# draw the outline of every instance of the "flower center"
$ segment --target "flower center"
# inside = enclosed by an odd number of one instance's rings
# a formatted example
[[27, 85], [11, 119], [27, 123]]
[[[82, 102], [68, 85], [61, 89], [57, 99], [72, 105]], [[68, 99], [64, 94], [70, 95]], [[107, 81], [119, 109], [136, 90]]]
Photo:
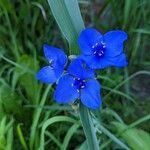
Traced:
[[75, 78], [75, 80], [72, 86], [76, 86], [76, 87], [78, 91], [78, 93], [80, 89], [84, 89], [86, 85], [85, 84], [86, 81], [79, 78]]
[[103, 42], [99, 42], [101, 43], [96, 43], [96, 44], [92, 46], [93, 51], [93, 55], [99, 57], [105, 56], [104, 55], [106, 47], [106, 44]]

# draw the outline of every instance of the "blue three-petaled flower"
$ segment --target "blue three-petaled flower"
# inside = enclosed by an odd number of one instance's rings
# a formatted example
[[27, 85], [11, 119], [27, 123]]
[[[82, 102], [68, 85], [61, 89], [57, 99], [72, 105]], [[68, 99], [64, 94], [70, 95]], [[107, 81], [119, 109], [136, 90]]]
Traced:
[[124, 31], [116, 30], [108, 32], [107, 33], [103, 35], [99, 32], [96, 30], [92, 28], [88, 28], [84, 30], [83, 30], [80, 35], [78, 39], [78, 44], [82, 53], [81, 58], [84, 59], [88, 66], [93, 69], [101, 69], [105, 68], [109, 66], [123, 67], [127, 65], [128, 64], [126, 58], [126, 57], [123, 51], [123, 42], [127, 39], [127, 35]]
[[98, 109], [101, 105], [100, 89], [100, 85], [95, 76], [94, 69], [102, 69], [111, 66], [122, 67], [127, 66], [126, 56], [123, 51], [123, 42], [127, 39], [127, 35], [124, 31], [116, 30], [108, 32], [103, 35], [96, 30], [92, 28], [87, 28], [82, 31], [79, 36], [78, 40], [78, 44], [80, 48], [82, 54], [80, 55], [69, 64], [68, 68], [64, 72], [65, 64], [67, 67], [67, 58], [62, 49], [49, 46], [45, 44], [44, 47], [44, 52], [45, 56], [49, 63], [49, 65], [42, 68], [36, 75], [37, 79], [45, 83], [54, 83], [58, 80], [58, 84], [54, 93], [54, 98], [58, 103], [62, 104], [69, 103], [73, 103], [76, 99], [80, 99], [83, 104], [88, 107], [92, 109]]
[[62, 74], [64, 70], [64, 67], [67, 62], [67, 57], [63, 51], [63, 50], [60, 49], [55, 47], [50, 46], [46, 44], [43, 46], [44, 52], [45, 58], [46, 58], [49, 64], [49, 65], [44, 67], [36, 74], [36, 78], [41, 81], [45, 83], [54, 83], [59, 79]]

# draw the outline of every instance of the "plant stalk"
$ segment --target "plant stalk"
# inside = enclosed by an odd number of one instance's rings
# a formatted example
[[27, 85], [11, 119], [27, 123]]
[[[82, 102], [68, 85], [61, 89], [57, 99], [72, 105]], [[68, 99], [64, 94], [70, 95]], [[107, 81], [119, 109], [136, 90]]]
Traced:
[[80, 115], [80, 119], [83, 127], [84, 133], [86, 137], [86, 141], [88, 146], [88, 150], [99, 150], [99, 145], [96, 135], [96, 131], [94, 127], [94, 126], [90, 112], [91, 111], [80, 102], [79, 111]]

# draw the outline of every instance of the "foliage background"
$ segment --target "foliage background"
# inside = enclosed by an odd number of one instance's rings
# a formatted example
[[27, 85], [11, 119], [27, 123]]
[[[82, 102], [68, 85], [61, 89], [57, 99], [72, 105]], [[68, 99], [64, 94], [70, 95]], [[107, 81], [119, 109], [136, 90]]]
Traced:
[[[68, 105], [62, 106], [58, 105], [53, 101], [52, 96], [54, 88], [40, 83], [35, 80], [35, 74], [38, 69], [46, 64], [43, 54], [42, 46], [44, 42], [64, 49], [68, 55], [69, 49], [67, 42], [61, 33], [49, 9], [47, 1], [37, 0], [38, 1], [26, 0], [0, 0], [0, 149], [4, 149], [8, 150], [15, 149], [19, 150], [24, 149], [39, 149], [41, 141], [41, 130], [47, 120], [61, 115], [66, 122], [54, 123], [46, 129], [45, 138], [45, 149], [57, 150], [58, 149], [73, 149], [77, 148], [84, 149], [85, 143], [81, 144], [86, 140], [81, 126], [78, 120], [77, 105], [72, 106]], [[98, 133], [98, 137], [101, 141], [101, 149], [118, 149], [122, 147], [118, 142], [122, 142], [129, 147], [136, 150], [140, 149], [139, 142], [144, 150], [148, 147], [150, 128], [150, 97], [149, 93], [150, 89], [150, 66], [150, 50], [149, 52], [150, 44], [149, 40], [150, 36], [150, 0], [103, 0], [99, 1], [97, 0], [79, 1], [79, 3], [83, 19], [87, 27], [95, 27], [103, 33], [115, 29], [124, 29], [128, 34], [129, 38], [125, 45], [125, 49], [129, 62], [129, 66], [124, 69], [109, 68], [98, 72], [98, 78], [103, 86], [102, 87], [103, 106], [100, 110], [92, 113], [97, 117], [96, 121]], [[123, 122], [131, 127], [126, 133], [118, 133], [125, 126]], [[68, 122], [68, 118], [64, 117], [69, 117], [72, 121]]]

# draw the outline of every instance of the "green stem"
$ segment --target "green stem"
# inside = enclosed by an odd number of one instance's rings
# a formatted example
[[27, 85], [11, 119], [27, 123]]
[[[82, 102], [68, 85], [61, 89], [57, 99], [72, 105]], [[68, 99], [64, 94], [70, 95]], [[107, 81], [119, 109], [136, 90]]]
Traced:
[[94, 126], [90, 112], [90, 110], [81, 103], [80, 104], [79, 111], [80, 115], [80, 119], [82, 123], [83, 129], [86, 137], [86, 141], [88, 146], [88, 150], [98, 150], [99, 148], [99, 144], [96, 136], [96, 132]]
[[52, 86], [48, 86], [45, 91], [41, 100], [40, 104], [38, 104], [42, 107], [36, 109], [34, 113], [34, 118], [33, 116], [34, 120], [33, 118], [33, 123], [31, 127], [31, 128], [30, 141], [29, 139], [30, 143], [30, 149], [32, 150], [34, 146], [35, 138], [38, 124], [38, 120], [39, 121], [43, 106], [44, 106], [48, 93], [51, 87]]
[[[70, 50], [70, 54], [79, 54], [79, 50], [77, 44], [77, 39], [79, 35], [80, 32], [85, 28], [84, 26], [84, 22], [83, 22], [77, 0], [48, 0], [48, 3], [51, 9], [53, 15], [58, 25], [64, 36], [67, 40], [70, 46], [71, 52]], [[99, 149], [99, 145], [97, 139], [95, 129], [92, 120], [91, 116], [88, 109], [81, 104], [79, 109], [80, 113], [80, 117], [83, 127], [83, 128], [87, 141], [86, 141], [88, 145], [88, 150], [97, 150]]]

